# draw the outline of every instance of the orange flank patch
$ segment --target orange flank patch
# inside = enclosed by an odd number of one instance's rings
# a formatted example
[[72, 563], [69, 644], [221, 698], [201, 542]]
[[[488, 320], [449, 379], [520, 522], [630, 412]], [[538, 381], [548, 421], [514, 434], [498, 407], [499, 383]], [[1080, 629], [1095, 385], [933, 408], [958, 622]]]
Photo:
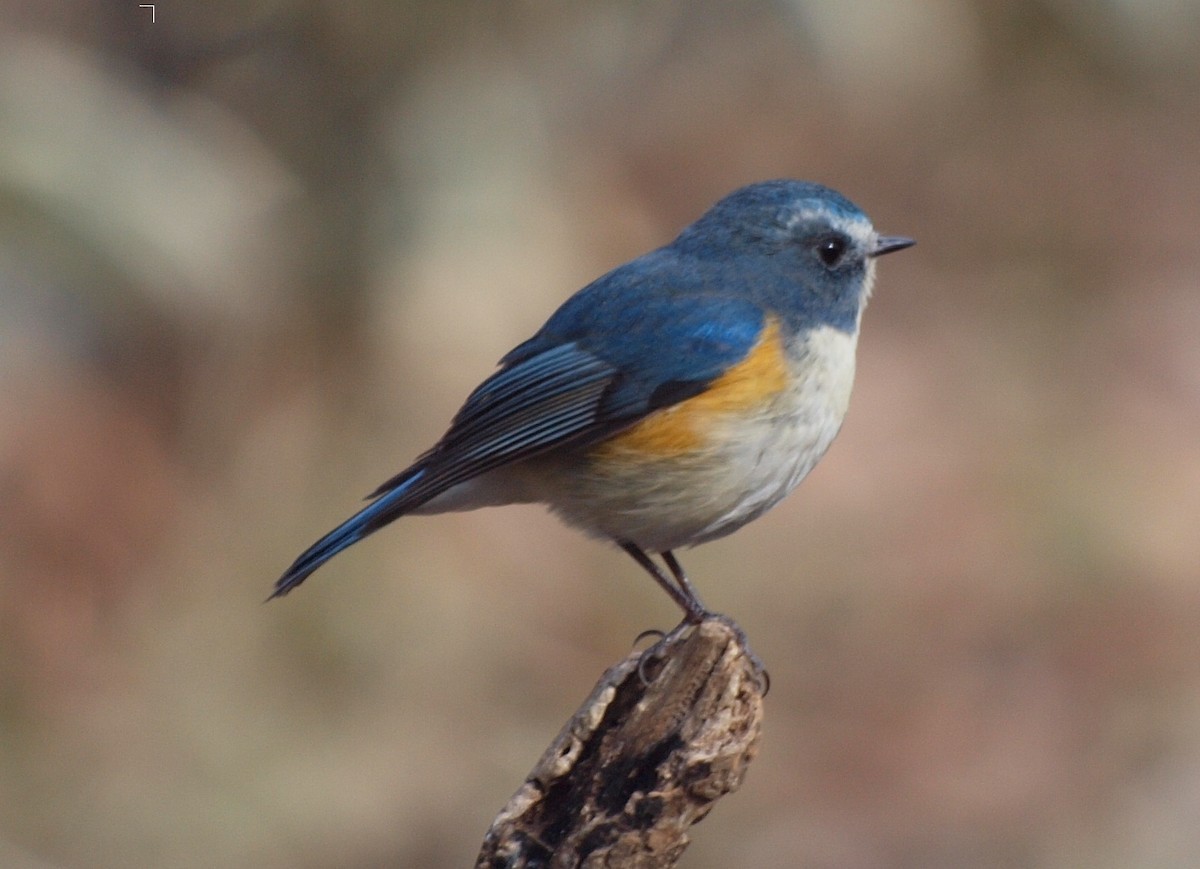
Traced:
[[770, 319], [759, 341], [744, 359], [711, 383], [705, 392], [681, 402], [654, 412], [632, 427], [597, 446], [592, 452], [593, 457], [633, 459], [677, 456], [700, 448], [710, 424], [716, 417], [760, 407], [785, 389], [788, 379], [788, 369], [777, 322]]

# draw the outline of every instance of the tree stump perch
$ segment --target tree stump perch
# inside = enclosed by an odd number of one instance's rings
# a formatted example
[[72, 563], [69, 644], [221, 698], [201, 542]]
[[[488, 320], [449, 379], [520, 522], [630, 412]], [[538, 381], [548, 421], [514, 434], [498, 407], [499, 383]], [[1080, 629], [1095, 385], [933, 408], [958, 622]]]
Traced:
[[688, 844], [688, 828], [706, 815], [716, 800], [738, 788], [758, 748], [766, 675], [737, 624], [722, 616], [712, 616], [697, 625], [682, 624], [649, 649], [633, 652], [605, 673], [591, 694], [566, 725], [489, 828], [477, 860], [476, 869], [564, 869], [568, 867], [657, 869], [674, 866]]

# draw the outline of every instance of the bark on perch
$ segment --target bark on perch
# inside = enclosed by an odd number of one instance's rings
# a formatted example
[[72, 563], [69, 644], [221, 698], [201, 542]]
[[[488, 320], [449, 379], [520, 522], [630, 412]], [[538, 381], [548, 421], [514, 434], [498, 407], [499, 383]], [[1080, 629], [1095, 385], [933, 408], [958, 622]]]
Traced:
[[765, 674], [735, 622], [717, 615], [697, 625], [681, 625], [652, 647], [632, 654], [605, 673], [588, 699], [572, 717], [488, 830], [475, 869], [563, 869], [567, 867], [656, 869], [674, 866], [689, 842], [687, 828], [705, 816], [718, 798], [737, 789], [756, 753], [761, 724]]

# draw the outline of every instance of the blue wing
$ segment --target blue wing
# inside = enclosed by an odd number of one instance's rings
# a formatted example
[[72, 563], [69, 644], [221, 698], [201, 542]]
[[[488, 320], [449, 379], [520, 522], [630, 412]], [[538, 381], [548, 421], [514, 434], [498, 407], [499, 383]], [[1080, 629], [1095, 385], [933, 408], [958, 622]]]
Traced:
[[330, 558], [364, 537], [458, 484], [497, 468], [561, 446], [590, 444], [630, 426], [653, 411], [696, 395], [752, 349], [764, 325], [765, 314], [749, 302], [716, 294], [655, 290], [635, 261], [581, 290], [558, 310], [538, 334], [503, 357], [500, 369], [472, 393], [441, 440], [407, 469], [377, 488], [369, 497], [376, 500], [308, 548], [276, 583], [272, 598], [286, 594]]
[[764, 310], [727, 286], [736, 276], [720, 273], [713, 275], [693, 272], [667, 248], [629, 263], [579, 291], [554, 314], [537, 335], [515, 348], [501, 362], [505, 365], [522, 362], [568, 341], [612, 365], [620, 374], [620, 380], [606, 396], [601, 412], [606, 417], [640, 416], [694, 395], [746, 356], [758, 340], [766, 320]]
[[498, 466], [517, 461], [596, 428], [596, 409], [616, 375], [614, 368], [597, 358], [567, 343], [497, 372], [474, 391], [442, 439], [408, 468], [370, 493], [374, 501], [316, 542], [297, 558], [275, 585], [271, 598], [286, 594], [337, 553], [450, 488]]

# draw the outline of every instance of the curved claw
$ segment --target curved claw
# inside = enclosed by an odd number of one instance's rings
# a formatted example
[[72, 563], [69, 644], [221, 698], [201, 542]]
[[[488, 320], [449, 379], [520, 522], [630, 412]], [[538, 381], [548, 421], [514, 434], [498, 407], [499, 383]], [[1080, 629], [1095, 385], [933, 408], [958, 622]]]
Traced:
[[638, 663], [637, 670], [639, 678], [644, 687], [648, 687], [654, 680], [657, 676], [658, 672], [648, 672], [648, 665], [659, 666], [662, 660], [661, 656], [654, 652], [655, 647], [651, 646], [642, 656]]
[[643, 640], [651, 636], [656, 636], [657, 638], [656, 642], [660, 641], [666, 637], [666, 633], [659, 629], [655, 629], [647, 629], [639, 633], [635, 638], [632, 644], [635, 648]]

